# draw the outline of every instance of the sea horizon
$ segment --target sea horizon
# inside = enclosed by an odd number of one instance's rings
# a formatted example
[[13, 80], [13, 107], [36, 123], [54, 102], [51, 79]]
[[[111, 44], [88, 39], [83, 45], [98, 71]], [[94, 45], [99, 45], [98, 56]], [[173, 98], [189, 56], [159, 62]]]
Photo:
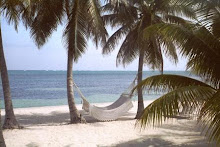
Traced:
[[[97, 72], [108, 71], [106, 72], [110, 71], [121, 72], [121, 71], [128, 72], [135, 72], [136, 71], [137, 73], [137, 70], [73, 70], [73, 72], [76, 71], [93, 71]], [[15, 70], [10, 70], [10, 69], [7, 71], [68, 71], [66, 70], [52, 70], [50, 69], [51, 70], [41, 69], [31, 69], [25, 70], [21, 69]], [[177, 72], [179, 71], [182, 72], [180, 71], [189, 72], [191, 71], [183, 70], [163, 70], [165, 72], [175, 71], [174, 72], [178, 71]], [[161, 72], [158, 70], [143, 70], [143, 72]]]
[[[66, 76], [66, 71], [60, 70], [8, 70], [11, 89], [13, 105], [16, 108], [39, 107], [46, 106], [50, 106], [67, 105]], [[85, 97], [92, 103], [100, 103], [113, 102], [119, 98], [121, 94], [125, 91], [134, 79], [136, 77], [137, 71], [105, 71], [107, 70], [99, 71], [91, 71], [77, 70], [73, 72], [73, 77], [74, 81], [77, 85]], [[150, 91], [149, 93], [145, 91], [144, 100], [152, 100], [156, 99], [160, 97], [161, 93], [157, 93]], [[164, 74], [175, 74], [187, 76], [191, 77], [193, 76], [190, 72], [186, 71], [164, 71]], [[160, 71], [143, 71], [143, 79], [147, 77], [160, 74]], [[75, 92], [75, 100], [77, 104], [81, 104], [81, 99], [77, 92]], [[0, 99], [3, 99], [3, 95], [2, 92], [0, 94]], [[135, 96], [133, 99], [135, 102], [138, 98]], [[2, 100], [1, 104], [1, 108], [4, 108]], [[0, 89], [2, 91], [2, 86]]]

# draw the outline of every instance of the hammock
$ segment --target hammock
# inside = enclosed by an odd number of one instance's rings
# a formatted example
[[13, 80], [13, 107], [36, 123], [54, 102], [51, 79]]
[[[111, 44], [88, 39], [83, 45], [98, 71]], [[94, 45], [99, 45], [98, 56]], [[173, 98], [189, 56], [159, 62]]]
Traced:
[[98, 107], [90, 104], [86, 99], [80, 90], [74, 82], [74, 85], [82, 100], [82, 109], [83, 109], [90, 114], [89, 115], [93, 117], [98, 120], [103, 121], [110, 121], [115, 120], [126, 113], [127, 112], [133, 107], [133, 104], [131, 100], [133, 96], [131, 92], [131, 91], [135, 86], [135, 84], [136, 78], [135, 78], [126, 91], [122, 93], [118, 100], [115, 101], [115, 102], [108, 106], [104, 107]]

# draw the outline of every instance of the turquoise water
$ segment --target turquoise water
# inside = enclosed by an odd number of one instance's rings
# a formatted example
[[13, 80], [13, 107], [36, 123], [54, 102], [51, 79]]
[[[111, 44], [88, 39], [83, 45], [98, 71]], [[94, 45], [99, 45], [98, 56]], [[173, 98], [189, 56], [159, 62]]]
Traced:
[[[67, 104], [66, 83], [66, 71], [9, 71], [9, 74], [11, 89], [13, 104], [15, 108], [17, 108], [47, 106], [65, 105]], [[74, 71], [73, 74], [74, 80], [82, 92], [89, 102], [93, 103], [112, 102], [116, 100], [124, 90], [128, 87], [135, 77], [137, 72], [133, 71]], [[188, 76], [192, 76], [189, 72], [183, 71], [166, 71], [165, 74], [175, 74]], [[145, 94], [144, 97], [145, 100], [149, 100], [158, 98], [161, 95], [155, 94]], [[157, 71], [146, 71], [142, 74], [146, 77], [159, 74], [161, 73]], [[75, 99], [77, 104], [81, 103], [81, 100], [78, 95], [75, 91]], [[3, 99], [2, 87], [0, 87], [0, 98]], [[1, 101], [1, 108], [2, 106], [3, 101]], [[136, 100], [137, 96], [133, 99]]]

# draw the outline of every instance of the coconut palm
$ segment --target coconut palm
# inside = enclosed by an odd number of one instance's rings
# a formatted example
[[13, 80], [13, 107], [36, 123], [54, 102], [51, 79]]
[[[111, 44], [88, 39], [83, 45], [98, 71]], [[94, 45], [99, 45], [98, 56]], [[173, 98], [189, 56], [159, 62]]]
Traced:
[[[196, 24], [192, 23], [187, 25], [161, 24], [153, 26], [144, 31], [150, 33], [156, 32], [163, 34], [179, 44], [181, 54], [188, 58], [187, 68], [193, 73], [201, 77], [201, 81], [186, 77], [174, 75], [165, 75], [149, 77], [143, 81], [138, 87], [150, 89], [157, 91], [163, 91], [168, 92], [146, 107], [139, 121], [142, 127], [151, 124], [160, 124], [168, 118], [180, 114], [181, 110], [185, 108], [196, 108], [199, 116], [198, 121], [203, 127], [210, 140], [211, 141], [215, 141], [220, 144], [220, 91], [220, 72], [219, 68], [220, 60], [220, 34], [219, 30], [220, 26], [219, 19], [220, 21], [220, 1], [198, 1], [195, 5], [199, 8], [197, 11], [199, 20]], [[190, 112], [195, 111], [195, 109], [184, 109]]]
[[2, 127], [1, 122], [1, 108], [0, 110], [0, 145], [1, 147], [5, 147], [6, 146], [5, 143], [3, 135]]
[[[20, 128], [20, 126], [16, 119], [14, 114], [12, 101], [11, 98], [11, 92], [10, 87], [8, 74], [7, 67], [5, 59], [4, 54], [2, 39], [1, 30], [1, 26], [0, 29], [0, 57], [1, 75], [4, 98], [5, 106], [5, 111], [6, 111], [4, 123], [3, 128], [5, 129], [9, 129]], [[26, 0], [1, 0], [0, 5], [0, 15], [4, 17], [8, 22], [10, 24], [14, 24], [15, 29], [17, 30], [17, 27], [19, 20], [20, 15], [22, 11], [22, 7], [23, 8], [28, 4], [24, 1]]]
[[[59, 24], [65, 24], [66, 26], [63, 35], [63, 37], [67, 51], [68, 58], [67, 65], [67, 88], [68, 104], [70, 112], [70, 123], [74, 123], [85, 122], [85, 121], [80, 115], [76, 107], [74, 97], [73, 77], [72, 73], [73, 65], [73, 61], [76, 62], [82, 55], [85, 52], [88, 38], [92, 38], [93, 41], [98, 45], [99, 42], [105, 42], [107, 32], [102, 21], [100, 14], [100, 2], [97, 0], [50, 0], [43, 0], [38, 3], [31, 5], [31, 9], [35, 11], [29, 15], [29, 18], [24, 21], [31, 30], [31, 34], [37, 45], [40, 47], [45, 44], [52, 33], [57, 28]], [[28, 18], [25, 15], [24, 18]]]
[[[161, 34], [156, 33], [144, 38], [143, 35], [144, 30], [154, 24], [171, 22], [174, 23], [185, 23], [186, 21], [178, 16], [181, 14], [190, 18], [192, 18], [195, 16], [192, 10], [188, 3], [170, 0], [154, 0], [150, 1], [144, 0], [139, 1], [135, 0], [126, 1], [120, 0], [113, 0], [108, 3], [103, 7], [103, 11], [107, 14], [103, 16], [103, 18], [106, 24], [109, 24], [113, 27], [117, 28], [116, 32], [109, 38], [103, 49], [103, 53], [107, 54], [113, 51], [120, 40], [124, 38], [120, 47], [117, 57], [117, 64], [121, 63], [124, 65], [131, 63], [134, 59], [139, 58], [138, 73], [138, 83], [142, 82], [142, 77], [143, 65], [146, 64], [152, 69], [158, 69], [163, 73], [163, 58], [164, 54], [171, 59], [175, 64], [178, 60], [174, 43], [166, 37]], [[138, 108], [136, 118], [140, 118], [141, 115], [144, 108], [143, 99], [142, 88], [137, 88], [138, 96]]]

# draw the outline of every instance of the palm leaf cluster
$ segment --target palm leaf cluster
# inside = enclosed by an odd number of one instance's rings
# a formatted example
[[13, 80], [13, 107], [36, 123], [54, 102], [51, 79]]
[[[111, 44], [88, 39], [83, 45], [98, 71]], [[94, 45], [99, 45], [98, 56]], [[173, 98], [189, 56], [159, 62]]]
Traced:
[[[103, 19], [106, 25], [110, 25], [111, 27], [116, 28], [116, 31], [111, 35], [106, 43], [103, 48], [103, 54], [107, 54], [112, 52], [116, 47], [121, 40], [122, 42], [118, 52], [116, 61], [117, 65], [122, 64], [125, 66], [133, 61], [137, 58], [139, 58], [138, 73], [138, 84], [142, 79], [142, 75], [143, 65], [147, 65], [152, 69], [159, 69], [162, 73], [164, 67], [163, 62], [164, 56], [168, 57], [172, 62], [176, 63], [178, 60], [174, 42], [163, 34], [155, 33], [148, 36], [150, 37], [144, 37], [144, 30], [154, 25], [159, 24], [165, 24], [171, 22], [175, 24], [184, 23], [187, 21], [183, 19], [182, 20], [181, 16], [186, 16], [191, 19], [195, 17], [195, 14], [190, 6], [190, 3], [177, 0], [136, 0], [131, 0], [127, 1], [121, 0], [110, 0], [101, 8], [104, 14]], [[139, 118], [141, 113], [144, 109], [142, 89], [138, 89], [138, 109], [137, 113], [136, 118]]]
[[[218, 66], [220, 62], [219, 59], [220, 58], [219, 53], [219, 39], [218, 39], [205, 27], [198, 24], [194, 25], [190, 24], [186, 24], [185, 26], [181, 26], [173, 24], [158, 24], [158, 25], [151, 28], [148, 29], [150, 30], [145, 30], [146, 32], [151, 31], [149, 32], [153, 33], [152, 29], [157, 27], [157, 29], [159, 29], [161, 34], [168, 36], [179, 45], [180, 51], [182, 55], [187, 57], [189, 61], [187, 64], [187, 68], [193, 72], [193, 73], [198, 75], [202, 77], [206, 80], [214, 85], [218, 85], [219, 80], [220, 78]], [[212, 64], [212, 66], [209, 65]]]
[[[21, 128], [21, 127], [17, 121], [14, 114], [12, 101], [11, 98], [9, 78], [8, 76], [7, 67], [4, 54], [3, 44], [1, 30], [2, 29], [0, 25], [0, 68], [1, 78], [3, 90], [5, 107], [6, 112], [4, 121], [3, 128], [6, 129]], [[24, 12], [24, 10], [28, 7], [29, 3], [29, 1], [27, 0], [1, 0], [0, 3], [0, 14], [1, 18], [2, 18], [8, 22], [8, 24], [13, 24], [16, 31], [18, 30], [17, 26], [18, 26], [20, 19], [21, 21], [21, 16]]]
[[31, 35], [35, 42], [40, 47], [46, 43], [48, 39], [57, 28], [60, 24], [65, 26], [65, 29], [63, 35], [65, 45], [67, 49], [71, 51], [74, 57], [74, 61], [77, 61], [80, 56], [85, 52], [86, 48], [86, 42], [89, 37], [93, 37], [92, 38], [98, 45], [100, 38], [103, 44], [107, 36], [107, 32], [104, 26], [101, 18], [99, 9], [100, 5], [100, 2], [96, 0], [61, 0], [49, 1], [43, 0], [34, 2], [30, 5], [30, 12], [25, 15], [29, 15], [24, 20], [31, 31]]
[[[60, 24], [65, 26], [63, 37], [68, 54], [68, 68], [67, 79], [68, 99], [71, 117], [71, 120], [78, 117], [78, 113], [74, 103], [73, 94], [72, 62], [77, 61], [82, 54], [86, 51], [87, 39], [91, 37], [97, 46], [100, 42], [103, 46], [103, 54], [111, 53], [116, 47], [121, 39], [122, 40], [117, 57], [117, 64], [127, 65], [139, 56], [139, 75], [142, 70], [143, 63], [148, 65], [153, 69], [158, 69], [163, 71], [163, 57], [164, 55], [171, 59], [175, 64], [178, 60], [176, 50], [178, 46], [181, 55], [188, 59], [187, 68], [193, 73], [201, 77], [201, 81], [186, 77], [173, 75], [164, 75], [154, 76], [146, 79], [140, 83], [140, 76], [138, 77], [139, 81], [138, 89], [142, 88], [159, 92], [167, 92], [162, 96], [145, 108], [139, 121], [144, 128], [147, 124], [160, 124], [168, 118], [179, 114], [185, 108], [196, 108], [199, 115], [199, 121], [203, 126], [209, 136], [210, 140], [215, 140], [220, 144], [220, 89], [220, 71], [219, 67], [220, 63], [220, 0], [116, 0], [106, 0], [104, 7], [99, 0], [2, 0], [0, 1], [1, 15], [4, 15], [9, 24], [14, 24], [16, 30], [20, 20], [22, 20], [26, 27], [30, 29], [31, 35], [38, 47], [43, 46]], [[104, 26], [105, 24], [117, 29], [106, 42], [107, 32]], [[188, 111], [194, 111], [195, 109], [188, 109]]]
[[[43, 46], [48, 40], [59, 25], [64, 25], [65, 27], [63, 35], [63, 41], [67, 50], [68, 60], [67, 71], [67, 89], [68, 101], [70, 112], [71, 123], [81, 122], [81, 118], [78, 112], [74, 102], [73, 81], [72, 73], [73, 61], [77, 62], [78, 60], [86, 50], [87, 45], [87, 41], [90, 37], [97, 45], [100, 43], [104, 44], [106, 42], [107, 32], [104, 26], [104, 23], [101, 17], [101, 13], [100, 9], [101, 5], [99, 0], [30, 0], [2, 0], [0, 4], [1, 8], [1, 13], [3, 13], [9, 23], [14, 23], [16, 29], [17, 29], [17, 25], [20, 20], [22, 21], [26, 28], [30, 30], [31, 36], [39, 48]], [[8, 85], [10, 83], [4, 82]]]
[[0, 5], [0, 13], [6, 20], [9, 24], [13, 24], [15, 29], [17, 30], [17, 27], [19, 23], [20, 19], [21, 12], [22, 14], [24, 9], [27, 6], [28, 2], [27, 0], [1, 0]]
[[[216, 93], [216, 89], [198, 80], [197, 80], [187, 77], [176, 75], [156, 75], [158, 76], [153, 76], [146, 79], [142, 81], [142, 83], [138, 85], [145, 89], [149, 90], [153, 90], [157, 92], [166, 92], [166, 94], [162, 96], [146, 107], [143, 113], [142, 118], [140, 121], [142, 126], [144, 126], [147, 124], [151, 124], [152, 121], [154, 126], [156, 124], [161, 124], [163, 120], [165, 120], [170, 117], [174, 117], [177, 115], [179, 115], [183, 108], [192, 107], [199, 107], [204, 104], [205, 101], [210, 98]], [[189, 109], [189, 111], [194, 111], [194, 109]]]
[[100, 6], [100, 0], [42, 0], [41, 1], [33, 2], [30, 6], [30, 11], [24, 15], [28, 19], [24, 19], [27, 27], [30, 28], [32, 37], [35, 41], [39, 48], [46, 43], [48, 39], [57, 28], [59, 24], [65, 25], [63, 36], [63, 40], [66, 48], [68, 57], [67, 70], [67, 88], [68, 102], [70, 113], [70, 122], [73, 123], [83, 122], [85, 121], [80, 115], [75, 105], [74, 97], [73, 84], [72, 70], [73, 66], [73, 61], [77, 62], [78, 60], [86, 50], [87, 45], [87, 41], [90, 37], [97, 45], [100, 43], [106, 43], [107, 32], [104, 26], [104, 23], [101, 17]]
[[161, 24], [156, 24], [144, 30], [144, 37], [148, 38], [151, 34], [158, 33], [167, 37], [175, 43], [178, 47], [182, 56], [186, 57], [188, 60], [187, 65], [187, 69], [199, 77], [200, 80], [196, 80], [188, 77], [173, 75], [162, 75], [150, 77], [142, 81], [143, 82], [136, 87], [141, 87], [148, 90], [151, 89], [157, 91], [162, 91], [167, 93], [162, 96], [146, 107], [139, 122], [142, 127], [151, 124], [160, 124], [169, 117], [173, 117], [180, 114], [185, 107], [189, 112], [196, 111], [190, 108], [196, 108], [198, 115], [198, 122], [203, 126], [204, 130], [211, 141], [216, 141], [219, 145], [220, 141], [220, 102], [220, 94], [219, 90], [220, 86], [220, 71], [219, 67], [220, 63], [220, 43], [219, 30], [220, 26], [218, 22], [220, 19], [220, 10], [219, 12], [220, 5], [219, 1], [197, 1], [192, 1], [192, 3], [196, 9], [195, 10], [198, 19], [193, 21], [189, 21], [179, 24]]
[[151, 34], [149, 38], [143, 38], [143, 30], [155, 24], [161, 23], [166, 24], [167, 22], [178, 23], [183, 23], [186, 21], [179, 16], [188, 16], [190, 19], [195, 17], [194, 11], [188, 6], [191, 4], [175, 1], [166, 0], [148, 1], [139, 1], [133, 0], [131, 1], [112, 1], [103, 6], [103, 11], [107, 14], [103, 16], [103, 20], [112, 27], [117, 29], [111, 36], [103, 48], [103, 53], [106, 54], [111, 53], [122, 38], [122, 43], [119, 50], [117, 57], [117, 64], [121, 63], [125, 65], [129, 64], [135, 59], [142, 53], [144, 54], [144, 62], [148, 65], [153, 69], [158, 69], [163, 70], [163, 61], [162, 52], [172, 60], [172, 61], [177, 62], [178, 59], [176, 53], [175, 46], [171, 40], [161, 34], [155, 33]]

